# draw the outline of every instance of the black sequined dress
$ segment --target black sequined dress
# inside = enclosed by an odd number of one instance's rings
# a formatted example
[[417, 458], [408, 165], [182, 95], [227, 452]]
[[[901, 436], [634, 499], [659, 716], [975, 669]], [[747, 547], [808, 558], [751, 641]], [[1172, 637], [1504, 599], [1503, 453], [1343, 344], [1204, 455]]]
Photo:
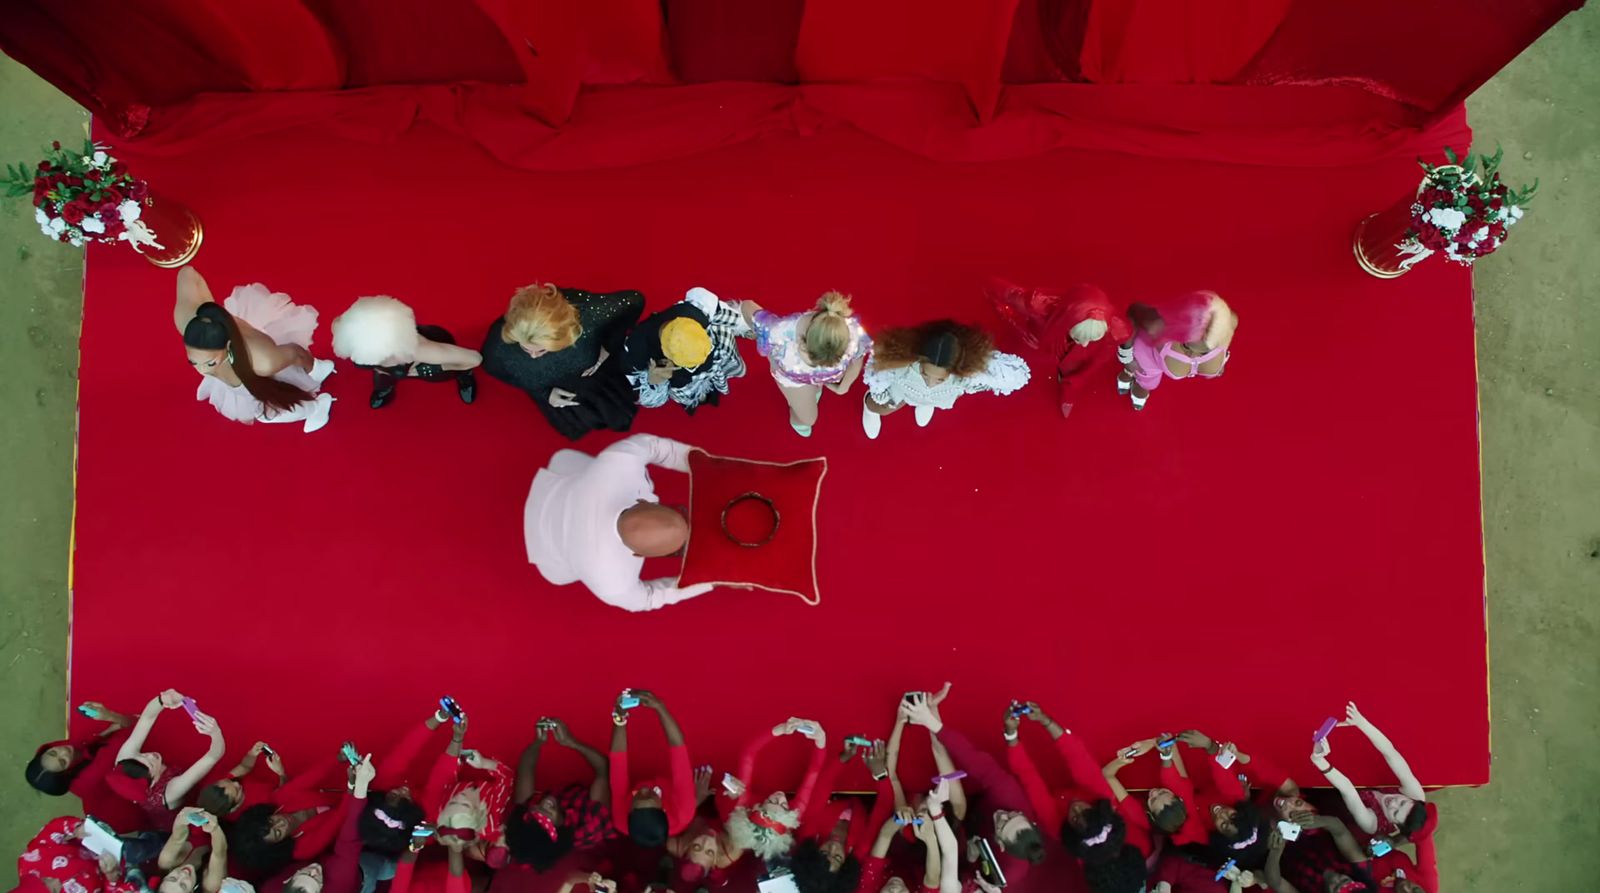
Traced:
[[[600, 294], [562, 287], [561, 292], [578, 311], [582, 333], [572, 346], [533, 359], [519, 345], [502, 340], [503, 316], [491, 324], [482, 350], [484, 372], [527, 392], [553, 427], [572, 441], [593, 430], [628, 431], [637, 410], [636, 393], [622, 368], [623, 346], [628, 332], [642, 315], [645, 299], [637, 290]], [[561, 408], [550, 406], [550, 390], [558, 387], [575, 393], [578, 405]], [[591, 376], [582, 374], [599, 360], [602, 347], [610, 355]]]

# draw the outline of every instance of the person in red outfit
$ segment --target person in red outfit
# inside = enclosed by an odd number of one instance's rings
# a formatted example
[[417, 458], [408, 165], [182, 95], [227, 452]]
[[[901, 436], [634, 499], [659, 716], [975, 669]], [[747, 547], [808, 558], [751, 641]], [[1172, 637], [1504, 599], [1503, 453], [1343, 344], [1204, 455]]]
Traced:
[[945, 725], [940, 715], [939, 707], [926, 693], [909, 696], [902, 707], [911, 723], [925, 727], [947, 748], [957, 768], [967, 773], [963, 783], [969, 801], [967, 822], [970, 832], [993, 841], [1001, 870], [1011, 884], [1020, 882], [1032, 865], [1043, 861], [1045, 853], [1042, 838], [1036, 826], [1028, 796], [1019, 780], [1008, 772], [990, 755], [978, 749], [961, 733]]
[[395, 857], [408, 851], [414, 832], [427, 818], [413, 793], [422, 790], [428, 771], [420, 766], [420, 755], [442, 725], [453, 722], [452, 715], [441, 707], [430, 713], [426, 720], [410, 727], [402, 738], [381, 759], [373, 787], [374, 795], [368, 798], [358, 824], [364, 847], [370, 852], [387, 857]]
[[1339, 725], [1360, 729], [1384, 758], [1399, 783], [1397, 791], [1357, 790], [1349, 780], [1329, 762], [1326, 739], [1321, 754], [1312, 754], [1312, 763], [1339, 792], [1354, 823], [1364, 834], [1397, 840], [1415, 841], [1431, 836], [1437, 824], [1437, 811], [1434, 805], [1426, 802], [1426, 793], [1407, 763], [1386, 735], [1361, 714], [1353, 701], [1346, 707], [1346, 719]]
[[[613, 824], [609, 806], [611, 795], [608, 757], [573, 737], [565, 722], [554, 718], [540, 718], [534, 739], [525, 749], [519, 761], [513, 795], [513, 807], [506, 818], [505, 841], [514, 862], [531, 866], [536, 871], [548, 870], [572, 850], [589, 851], [598, 848], [619, 836]], [[551, 792], [540, 793], [535, 784], [537, 764], [544, 744], [553, 739], [556, 744], [573, 749], [584, 758], [594, 773], [588, 785], [573, 783]]]
[[[257, 741], [246, 753], [238, 764], [221, 777], [202, 788], [196, 796], [196, 804], [211, 814], [224, 819], [246, 807], [268, 802], [275, 791], [286, 783], [287, 777], [280, 758], [263, 742]], [[260, 760], [264, 753], [267, 759]]]
[[355, 893], [361, 886], [360, 854], [362, 849], [358, 825], [371, 784], [377, 773], [368, 754], [352, 768], [349, 789], [333, 813], [339, 816], [331, 851], [316, 861], [303, 861], [285, 868], [262, 886], [261, 893]]
[[[860, 885], [864, 860], [870, 857], [876, 832], [889, 822], [895, 807], [895, 793], [891, 780], [885, 743], [880, 738], [863, 755], [863, 761], [876, 787], [876, 796], [870, 814], [864, 802], [854, 797], [811, 803], [803, 816], [790, 866], [801, 893], [853, 893]], [[822, 797], [834, 789], [844, 767], [854, 760], [856, 745], [847, 742], [838, 759], [828, 761], [816, 786]]]
[[164, 711], [193, 708], [193, 702], [175, 690], [167, 689], [147, 704], [128, 736], [122, 743], [116, 755], [117, 771], [107, 774], [106, 783], [112, 790], [143, 809], [152, 827], [161, 828], [170, 823], [189, 792], [209, 773], [221, 758], [226, 745], [220, 728], [214, 719], [205, 713], [195, 711], [192, 720], [196, 731], [210, 737], [210, 746], [204, 755], [181, 774], [166, 766], [160, 754], [141, 750], [158, 716]]
[[[512, 797], [515, 780], [512, 770], [503, 763], [462, 747], [469, 726], [466, 714], [450, 717], [454, 723], [449, 745], [433, 762], [419, 804], [435, 825], [435, 834], [447, 860], [441, 884], [446, 893], [466, 893], [470, 887], [467, 862], [480, 862], [497, 869], [510, 861], [503, 843], [503, 822]], [[418, 863], [416, 846], [399, 859], [389, 893], [406, 893], [414, 887], [419, 891], [439, 889], [438, 863]]]
[[682, 731], [674, 717], [650, 691], [634, 691], [630, 694], [638, 699], [638, 706], [655, 711], [662, 725], [668, 746], [669, 778], [635, 784], [630, 777], [627, 728], [630, 717], [629, 708], [622, 706], [629, 693], [619, 696], [613, 710], [614, 729], [609, 757], [613, 821], [618, 831], [626, 834], [638, 845], [649, 848], [663, 846], [669, 837], [681, 834], [693, 818], [697, 803], [693, 770]]
[[336, 791], [345, 786], [349, 766], [336, 754], [312, 770], [302, 773], [272, 793], [267, 802], [244, 808], [232, 822], [228, 837], [238, 864], [258, 876], [270, 875], [292, 862], [317, 859], [332, 845], [343, 823], [346, 801]]
[[[828, 757], [826, 732], [818, 721], [793, 717], [774, 727], [769, 734], [759, 735], [746, 746], [739, 761], [737, 775], [724, 783], [723, 795], [716, 800], [723, 815], [724, 828], [735, 858], [748, 851], [765, 860], [787, 855], [794, 845], [795, 837], [815, 791], [824, 760]], [[781, 790], [773, 792], [758, 804], [749, 786], [759, 754], [778, 738], [799, 734], [815, 745], [793, 802]]]
[[[1145, 854], [1151, 851], [1149, 823], [1143, 807], [1125, 795], [1117, 799], [1105, 769], [1094, 759], [1081, 739], [1052, 719], [1037, 703], [1027, 702], [1025, 715], [1048, 732], [1067, 767], [1071, 786], [1052, 795], [1020, 738], [1020, 719], [1009, 709], [1004, 722], [1008, 763], [1026, 791], [1033, 809], [1045, 827], [1059, 828], [1064, 845], [1084, 864], [1106, 863], [1118, 857], [1125, 842]], [[1135, 744], [1136, 756], [1153, 748], [1154, 740]]]
[[228, 863], [228, 845], [220, 820], [195, 806], [178, 810], [166, 843], [157, 857], [157, 867], [165, 873], [158, 886], [159, 893], [191, 893], [197, 885], [207, 893], [218, 893], [227, 875]]
[[115, 858], [98, 856], [82, 845], [85, 830], [85, 819], [66, 816], [56, 818], [45, 824], [20, 855], [16, 863], [19, 883], [16, 893], [137, 893], [138, 888], [123, 877], [120, 865]]
[[106, 786], [107, 777], [115, 768], [116, 756], [134, 719], [124, 714], [112, 711], [99, 702], [86, 702], [79, 709], [74, 725], [104, 723], [98, 730], [81, 729], [72, 738], [42, 743], [25, 767], [25, 779], [34, 789], [51, 796], [73, 795], [79, 799], [85, 812], [122, 831], [132, 831], [148, 827], [148, 821], [143, 811]]
[[1428, 834], [1415, 842], [1416, 855], [1415, 860], [1397, 848], [1367, 864], [1367, 868], [1380, 887], [1394, 893], [1437, 893], [1440, 889], [1435, 846], [1433, 836]]
[[903, 828], [908, 828], [924, 847], [924, 864], [920, 893], [959, 893], [963, 888], [959, 878], [960, 858], [959, 847], [947, 808], [949, 782], [942, 781], [922, 799], [923, 806], [915, 810], [901, 806], [882, 823], [879, 832], [863, 865], [859, 887], [860, 893], [910, 893], [910, 887], [902, 876], [891, 872], [888, 856], [890, 846]]
[[1124, 312], [1115, 307], [1105, 293], [1095, 285], [1081, 284], [1065, 289], [1028, 288], [993, 277], [984, 285], [985, 294], [1001, 316], [1015, 328], [1028, 346], [1048, 353], [1055, 361], [1060, 391], [1059, 404], [1064, 417], [1069, 416], [1082, 382], [1113, 355], [1111, 346], [1127, 341], [1133, 333]]

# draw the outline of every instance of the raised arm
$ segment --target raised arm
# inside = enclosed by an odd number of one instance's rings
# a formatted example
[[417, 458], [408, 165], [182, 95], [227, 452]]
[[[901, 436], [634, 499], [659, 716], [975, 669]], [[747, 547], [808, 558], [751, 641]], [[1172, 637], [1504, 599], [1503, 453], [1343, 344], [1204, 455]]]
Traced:
[[907, 720], [904, 709], [897, 708], [897, 717], [885, 747], [884, 755], [888, 781], [893, 794], [894, 805], [896, 809], [907, 808], [908, 802], [898, 776], [898, 761], [900, 748]]
[[1281, 863], [1285, 845], [1285, 841], [1277, 828], [1273, 827], [1269, 833], [1269, 847], [1265, 870], [1268, 888], [1277, 893], [1299, 893], [1296, 887], [1282, 876]]
[[198, 713], [194, 723], [195, 730], [210, 737], [210, 744], [205, 754], [181, 774], [168, 783], [163, 795], [167, 806], [173, 808], [182, 803], [188, 794], [215, 766], [223, 756], [226, 746], [220, 727], [212, 717], [204, 713]]
[[513, 803], [517, 805], [527, 804], [536, 790], [535, 781], [537, 763], [544, 743], [548, 736], [548, 730], [541, 724], [537, 727], [534, 739], [526, 746], [519, 759], [513, 793]]
[[[958, 770], [946, 747], [938, 737], [929, 735], [931, 750], [938, 774], [942, 776], [949, 775]], [[957, 821], [964, 821], [967, 814], [967, 800], [965, 789], [960, 780], [952, 780], [948, 786], [948, 805]]]
[[693, 773], [684, 735], [675, 717], [653, 693], [648, 691], [638, 691], [634, 694], [639, 698], [641, 706], [654, 710], [662, 726], [669, 750], [669, 784], [671, 788], [671, 813], [669, 817], [669, 827], [672, 834], [680, 833], [693, 819], [698, 803]]
[[1339, 770], [1332, 766], [1327, 757], [1332, 749], [1325, 738], [1315, 746], [1311, 755], [1311, 761], [1314, 767], [1323, 773], [1327, 781], [1338, 791], [1345, 806], [1360, 828], [1367, 834], [1376, 833], [1378, 826], [1378, 816], [1362, 800], [1358, 791], [1350, 780]]
[[929, 822], [935, 831], [936, 845], [928, 848], [938, 850], [940, 855], [940, 872], [937, 882], [939, 893], [959, 893], [962, 887], [959, 877], [960, 856], [957, 841], [949, 820], [941, 820], [940, 816], [949, 808], [949, 793], [952, 786], [947, 782], [942, 782], [930, 791], [925, 805], [930, 815]]
[[1354, 702], [1348, 702], [1346, 710], [1346, 723], [1355, 727], [1363, 733], [1383, 757], [1388, 766], [1397, 779], [1401, 793], [1415, 800], [1424, 801], [1426, 797], [1425, 791], [1406, 761], [1387, 736], [1361, 714]]
[[115, 763], [130, 759], [140, 754], [150, 731], [161, 712], [181, 705], [182, 697], [178, 692], [168, 689], [149, 701], [142, 711], [129, 735], [123, 742], [116, 756]]
[[591, 746], [575, 738], [564, 721], [557, 718], [550, 718], [556, 743], [575, 751], [585, 760], [594, 774], [589, 793], [591, 799], [600, 803], [608, 802], [610, 795], [609, 762], [607, 756]]
[[[1004, 737], [1008, 765], [1021, 784], [1039, 822], [1043, 827], [1053, 830], [1059, 828], [1061, 820], [1059, 808], [1026, 748], [1020, 742], [1020, 720], [1007, 709]], [[1035, 705], [1030, 705], [1031, 712], [1027, 715], [1043, 724], [1050, 722]]]
[[620, 694], [612, 712], [613, 730], [609, 756], [610, 800], [613, 826], [620, 834], [629, 834], [628, 817], [631, 806], [632, 785], [630, 775], [627, 747], [628, 742], [627, 733], [628, 714], [620, 705]]
[[205, 893], [219, 893], [228, 873], [228, 843], [220, 823], [216, 817], [208, 816], [202, 830], [209, 836], [209, 852], [201, 881], [201, 886]]
[[157, 867], [162, 871], [169, 871], [183, 864], [192, 852], [188, 831], [190, 816], [206, 814], [197, 807], [186, 807], [177, 811], [168, 838], [157, 856]]

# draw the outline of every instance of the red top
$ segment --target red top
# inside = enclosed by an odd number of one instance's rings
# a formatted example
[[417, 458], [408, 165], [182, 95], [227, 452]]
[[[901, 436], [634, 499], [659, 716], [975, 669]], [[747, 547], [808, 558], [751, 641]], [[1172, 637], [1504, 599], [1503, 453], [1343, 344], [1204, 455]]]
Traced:
[[[751, 740], [741, 754], [736, 777], [745, 784], [744, 790], [736, 800], [723, 794], [717, 797], [717, 807], [724, 821], [733, 810], [739, 807], [749, 807], [755, 800], [755, 792], [752, 787], [756, 762], [761, 752], [780, 737], [766, 732]], [[804, 776], [794, 799], [788, 805], [804, 819], [809, 801], [817, 786], [823, 763], [828, 754], [826, 748], [814, 748]]]
[[[978, 749], [961, 733], [946, 725], [938, 733], [939, 740], [945, 745], [955, 766], [968, 774], [962, 784], [969, 797], [969, 821], [974, 821], [980, 835], [994, 839], [993, 812], [1001, 810], [1022, 812], [1034, 820], [1038, 811], [1030, 806], [1030, 798], [1016, 777], [1007, 771], [989, 754]], [[999, 849], [995, 855], [1009, 884], [1015, 884], [1026, 876], [1032, 864]], [[1017, 751], [1021, 748], [1008, 748], [1008, 753]]]
[[[877, 794], [870, 814], [866, 811], [864, 803], [857, 799], [826, 800], [809, 808], [803, 813], [801, 826], [795, 839], [819, 839], [827, 837], [843, 818], [845, 811], [851, 810], [851, 818], [846, 841], [848, 850], [863, 862], [867, 859], [878, 831], [889, 818], [894, 808], [894, 797], [891, 781], [886, 777], [876, 783]], [[816, 786], [824, 792], [832, 791], [844, 765], [836, 760], [826, 762]]]
[[[334, 826], [335, 837], [332, 843], [332, 852], [320, 860], [324, 876], [323, 893], [354, 893], [360, 889], [362, 878], [359, 862], [362, 847], [357, 824], [365, 802], [356, 799], [351, 793], [340, 796], [337, 808], [316, 817], [339, 816]], [[292, 876], [322, 855], [321, 849], [311, 857], [300, 856], [302, 838], [297, 838], [295, 863], [277, 873], [260, 887], [262, 893], [280, 893]], [[301, 782], [298, 778], [283, 789]]]
[[351, 798], [342, 794], [320, 789], [332, 788], [338, 790], [344, 789], [347, 763], [336, 757], [310, 771], [299, 774], [271, 793], [269, 800], [281, 814], [310, 809], [319, 809], [318, 814], [306, 819], [295, 832], [293, 855], [296, 860], [315, 860], [333, 845], [345, 821]]
[[692, 767], [686, 745], [668, 746], [670, 779], [652, 779], [635, 785], [630, 779], [627, 750], [611, 752], [609, 772], [612, 795], [612, 819], [618, 831], [624, 835], [628, 833], [628, 818], [631, 811], [634, 791], [644, 787], [656, 786], [661, 788], [662, 803], [668, 817], [670, 835], [677, 835], [687, 827], [695, 816], [696, 798]]
[[[1079, 739], [1070, 732], [1065, 732], [1054, 740], [1056, 748], [1066, 763], [1071, 785], [1052, 795], [1025, 747], [1019, 742], [1007, 748], [1008, 762], [1021, 783], [1042, 826], [1052, 832], [1059, 830], [1065, 817], [1065, 807], [1076, 801], [1091, 803], [1103, 799], [1111, 802], [1126, 824], [1126, 842], [1140, 850], [1147, 858], [1152, 850], [1152, 831], [1144, 805], [1130, 797], [1116, 800], [1102, 770]], [[1002, 867], [1009, 881], [1011, 871]]]
[[115, 771], [116, 755], [130, 732], [127, 728], [104, 738], [92, 733], [80, 735], [71, 740], [46, 744], [45, 748], [68, 743], [87, 763], [69, 784], [69, 792], [81, 801], [84, 813], [105, 822], [120, 833], [145, 829], [149, 822], [145, 812], [106, 785], [108, 774]]
[[1434, 840], [1431, 834], [1414, 841], [1418, 858], [1414, 860], [1399, 849], [1393, 849], [1389, 854], [1368, 863], [1368, 868], [1384, 890], [1391, 889], [1390, 880], [1398, 870], [1403, 870], [1407, 878], [1420, 885], [1429, 893], [1439, 893], [1439, 881]]
[[[1162, 784], [1175, 792], [1185, 804], [1187, 812], [1184, 826], [1170, 838], [1175, 845], [1203, 844], [1208, 841], [1212, 827], [1209, 814], [1213, 805], [1229, 806], [1244, 798], [1244, 791], [1232, 770], [1223, 768], [1212, 755], [1201, 749], [1190, 749], [1206, 765], [1206, 772], [1194, 779], [1181, 778], [1171, 763], [1163, 762], [1161, 769]], [[1188, 763], [1193, 768], [1193, 760]]]
[[424, 721], [410, 727], [400, 741], [385, 755], [377, 766], [377, 774], [371, 784], [371, 790], [387, 791], [403, 785], [416, 788], [425, 775], [414, 773], [420, 752], [437, 729], [429, 729]]

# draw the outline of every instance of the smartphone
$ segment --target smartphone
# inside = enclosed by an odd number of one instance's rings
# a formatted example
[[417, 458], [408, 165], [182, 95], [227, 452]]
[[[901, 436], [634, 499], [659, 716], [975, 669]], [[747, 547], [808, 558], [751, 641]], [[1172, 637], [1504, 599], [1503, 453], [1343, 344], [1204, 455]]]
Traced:
[[548, 718], [541, 718], [536, 725], [537, 729], [552, 730], [556, 729], [556, 723], [552, 720]]
[[187, 823], [192, 826], [197, 827], [201, 827], [205, 826], [208, 820], [204, 814], [190, 814], [187, 818]]
[[942, 782], [953, 782], [967, 777], [967, 773], [961, 770], [957, 770], [950, 773], [934, 776], [931, 783], [936, 787]]
[[1313, 735], [1312, 742], [1314, 747], [1328, 737], [1337, 725], [1337, 720], [1332, 717], [1328, 717], [1322, 724]]
[[361, 757], [352, 742], [347, 741], [341, 745], [340, 751], [340, 755], [349, 765], [354, 766], [361, 762]]
[[815, 734], [815, 728], [810, 725], [803, 724], [795, 726], [796, 733], [809, 736], [810, 735]]
[[464, 713], [453, 697], [449, 696], [444, 696], [439, 699], [440, 706], [450, 717], [452, 723], [459, 724], [464, 717]]
[[1007, 882], [996, 858], [993, 848], [987, 839], [979, 838], [980, 850], [977, 866], [978, 871], [985, 881], [996, 887], [1005, 887]]
[[1236, 867], [1236, 861], [1230, 858], [1216, 873], [1213, 880], [1219, 882], [1225, 878], [1229, 871]]
[[871, 747], [873, 742], [869, 739], [861, 736], [852, 735], [845, 738], [845, 744], [860, 747]]
[[433, 835], [434, 831], [432, 826], [425, 824], [419, 824], [412, 829], [410, 836], [415, 839], [424, 839]]
[[86, 705], [79, 705], [75, 708], [78, 712], [86, 717], [93, 719], [99, 719], [99, 712], [93, 708]]
[[1283, 839], [1291, 842], [1297, 840], [1301, 834], [1303, 830], [1301, 826], [1293, 822], [1279, 820], [1277, 824], [1278, 829]]
[[732, 796], [736, 796], [740, 793], [741, 787], [737, 779], [730, 774], [725, 772], [722, 779], [721, 784], [725, 792]]
[[1138, 747], [1130, 747], [1123, 752], [1123, 757], [1127, 759], [1135, 759], [1138, 755]]
[[1176, 736], [1171, 736], [1158, 739], [1156, 745], [1157, 749], [1164, 750], [1174, 746], [1178, 739]]
[[1032, 707], [1017, 701], [1012, 701], [1009, 710], [1010, 716], [1016, 718], [1032, 713]]
[[1231, 768], [1237, 760], [1237, 756], [1232, 750], [1226, 749], [1221, 749], [1215, 756], [1216, 763], [1224, 769]]
[[635, 696], [631, 693], [631, 689], [624, 689], [618, 701], [618, 706], [624, 710], [630, 710], [639, 706], [641, 702], [639, 698]]
[[181, 705], [191, 720], [197, 720], [199, 712], [195, 700], [189, 697], [183, 697]]
[[922, 693], [915, 691], [905, 692], [903, 696], [903, 700], [908, 703], [914, 701]]
[[1392, 845], [1386, 840], [1378, 838], [1372, 838], [1369, 842], [1372, 855], [1375, 859], [1385, 856], [1390, 853], [1393, 849]]
[[264, 743], [261, 746], [261, 752], [269, 756], [275, 756], [276, 754], [274, 750], [269, 746]]

